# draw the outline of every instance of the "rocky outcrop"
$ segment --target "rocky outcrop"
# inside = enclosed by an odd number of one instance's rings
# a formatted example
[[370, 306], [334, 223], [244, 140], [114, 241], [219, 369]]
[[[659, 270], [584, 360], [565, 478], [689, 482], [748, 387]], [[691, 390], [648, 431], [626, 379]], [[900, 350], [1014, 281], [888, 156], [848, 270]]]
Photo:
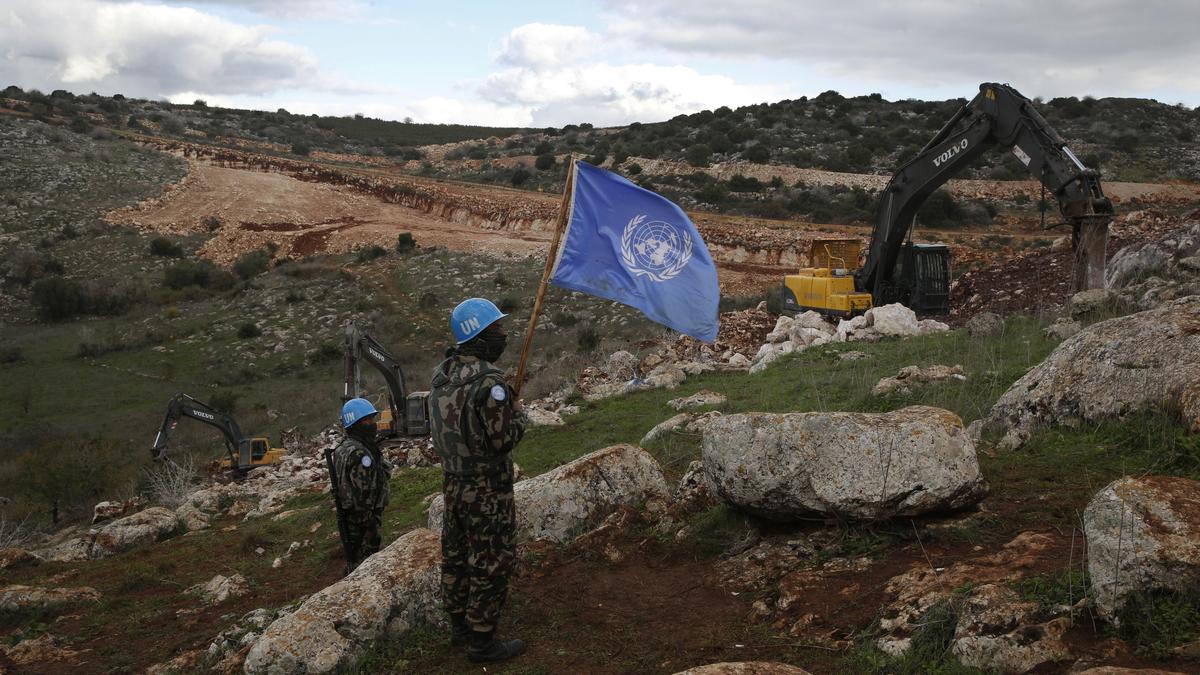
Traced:
[[1050, 424], [1071, 426], [1084, 422], [1121, 418], [1153, 407], [1180, 411], [1183, 422], [1194, 431], [1200, 431], [1200, 295], [1172, 302], [1156, 309], [1093, 324], [1060, 344], [1044, 361], [1014, 383], [992, 408], [987, 422], [1006, 431], [1001, 447], [1014, 448], [1023, 444], [1035, 428]]
[[44, 666], [49, 663], [76, 662], [83, 653], [61, 645], [59, 640], [48, 634], [44, 634], [35, 639], [25, 640], [19, 642], [14, 645], [0, 644], [0, 654], [5, 658], [0, 658], [0, 667], [3, 667], [3, 661], [7, 660], [14, 666]]
[[141, 507], [141, 499], [131, 499], [120, 501], [107, 501], [99, 502], [94, 506], [92, 524], [97, 524], [101, 522], [119, 518], [135, 512]]
[[530, 427], [554, 426], [562, 426], [566, 423], [557, 412], [546, 410], [536, 407], [525, 407], [524, 412], [528, 423]]
[[666, 404], [676, 410], [689, 410], [704, 407], [708, 407], [719, 406], [727, 401], [726, 396], [717, 392], [705, 389], [687, 397], [683, 397], [669, 400]]
[[43, 558], [27, 550], [19, 548], [0, 548], [0, 570], [13, 569], [24, 567], [35, 566], [43, 562]]
[[54, 611], [73, 605], [98, 602], [101, 597], [100, 593], [89, 587], [67, 588], [45, 588], [17, 585], [0, 588], [0, 612], [13, 612], [34, 609]]
[[1048, 337], [1061, 341], [1066, 339], [1080, 332], [1084, 326], [1078, 321], [1061, 317], [1051, 325], [1045, 328], [1043, 332]]
[[240, 574], [234, 574], [228, 578], [222, 575], [216, 575], [208, 582], [204, 584], [198, 584], [187, 589], [187, 592], [197, 595], [207, 604], [212, 605], [219, 604], [231, 598], [243, 597], [249, 594], [250, 590], [246, 579]]
[[1109, 288], [1123, 288], [1151, 276], [1171, 274], [1186, 260], [1200, 253], [1200, 223], [1191, 223], [1154, 241], [1130, 245], [1117, 251], [1108, 263], [1105, 274], [1105, 285]]
[[1088, 564], [1096, 607], [1102, 616], [1114, 618], [1130, 594], [1161, 589], [1183, 591], [1200, 587], [1200, 482], [1177, 477], [1147, 476], [1123, 478], [1113, 482], [1098, 493], [1084, 511], [1084, 524], [1088, 548]]
[[[980, 667], [1001, 669], [1004, 662], [1033, 661], [1043, 658], [1056, 661], [1061, 652], [1056, 642], [1061, 636], [1060, 625], [1046, 626], [1036, 622], [1045, 620], [1020, 603], [1004, 584], [1024, 578], [1040, 566], [1059, 563], [1053, 535], [1026, 531], [1004, 545], [998, 552], [958, 561], [944, 568], [936, 569], [923, 562], [886, 582], [885, 591], [895, 599], [882, 610], [880, 625], [883, 635], [876, 641], [879, 648], [890, 654], [902, 654], [911, 647], [911, 638], [928, 620], [931, 610], [949, 603], [958, 603], [954, 650], [962, 652], [961, 658], [976, 659]], [[1021, 626], [1030, 628], [1027, 641], [1020, 632]], [[970, 589], [961, 597], [956, 596], [954, 589]], [[1015, 624], [1008, 619], [1019, 619]]]
[[[545, 541], [563, 544], [600, 525], [606, 517], [623, 507], [647, 503], [648, 508], [661, 508], [670, 497], [670, 492], [658, 464], [651, 455], [641, 448], [630, 445], [618, 445], [594, 452], [539, 476], [518, 482], [514, 487], [517, 517], [517, 542]], [[444, 511], [444, 499], [440, 495], [431, 502], [429, 513], [429, 529], [441, 532]]]
[[1069, 647], [1062, 638], [1071, 625], [1069, 617], [1061, 616], [1047, 620], [1041, 617], [1043, 611], [1036, 602], [1022, 601], [1015, 591], [1002, 584], [987, 584], [970, 590], [958, 608], [958, 616], [951, 651], [963, 665], [991, 672], [1008, 673], [1026, 673], [1044, 664], [1068, 660], [1072, 657]]
[[1003, 319], [998, 314], [991, 312], [981, 312], [970, 319], [963, 325], [968, 334], [973, 337], [987, 337], [999, 335], [1003, 333], [1005, 327]]
[[914, 387], [927, 383], [948, 380], [966, 381], [966, 374], [961, 366], [932, 365], [927, 367], [914, 366], [903, 367], [896, 376], [881, 379], [872, 389], [871, 394], [877, 396], [885, 395], [893, 393], [911, 394]]
[[68, 562], [104, 558], [136, 547], [153, 543], [174, 534], [179, 525], [179, 520], [175, 513], [163, 507], [152, 507], [140, 512], [109, 523], [99, 530], [93, 530], [83, 536], [74, 538], [45, 551], [42, 556], [49, 561]]
[[404, 535], [384, 549], [370, 557], [344, 579], [312, 595], [294, 612], [275, 620], [249, 650], [244, 665], [245, 673], [327, 673], [347, 668], [372, 644], [386, 635], [389, 640], [400, 640], [415, 627], [440, 622], [440, 536], [428, 530], [418, 529]]
[[776, 662], [726, 662], [706, 665], [688, 669], [677, 673], [674, 675], [809, 675], [810, 672], [798, 667]]
[[1116, 308], [1118, 296], [1112, 291], [1105, 289], [1091, 289], [1076, 293], [1070, 299], [1070, 313], [1073, 318], [1093, 316]]
[[816, 513], [869, 521], [960, 508], [977, 502], [986, 492], [973, 445], [956, 414], [945, 410], [922, 406], [913, 406], [882, 414], [831, 412], [773, 414], [757, 413], [726, 415], [712, 419], [704, 427], [703, 460], [707, 473], [721, 498], [737, 507], [770, 519], [789, 520]]

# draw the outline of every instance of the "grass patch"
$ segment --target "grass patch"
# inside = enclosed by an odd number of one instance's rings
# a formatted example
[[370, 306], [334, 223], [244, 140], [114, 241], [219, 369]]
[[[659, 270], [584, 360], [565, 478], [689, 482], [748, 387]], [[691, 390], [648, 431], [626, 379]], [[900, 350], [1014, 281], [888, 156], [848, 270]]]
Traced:
[[1119, 613], [1120, 626], [1114, 630], [1115, 634], [1129, 644], [1139, 656], [1166, 657], [1173, 648], [1200, 638], [1200, 591], [1193, 589], [1185, 592], [1167, 591], [1163, 590], [1134, 594]]
[[913, 636], [910, 649], [901, 656], [891, 656], [878, 649], [871, 638], [861, 644], [843, 661], [841, 672], [876, 675], [982, 675], [985, 671], [964, 666], [950, 652], [962, 598], [956, 594], [949, 599], [941, 601], [929, 609], [924, 616], [922, 626]]
[[1023, 600], [1037, 603], [1041, 608], [1046, 609], [1062, 606], [1071, 606], [1086, 593], [1090, 583], [1088, 575], [1083, 570], [1071, 570], [1063, 573], [1037, 575], [1009, 583]]

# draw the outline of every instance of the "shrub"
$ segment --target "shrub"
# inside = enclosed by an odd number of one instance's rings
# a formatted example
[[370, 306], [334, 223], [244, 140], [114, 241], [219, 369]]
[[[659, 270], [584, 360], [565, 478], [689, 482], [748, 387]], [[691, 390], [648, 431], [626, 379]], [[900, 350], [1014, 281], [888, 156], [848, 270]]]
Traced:
[[729, 183], [729, 189], [734, 192], [761, 192], [764, 188], [763, 183], [756, 178], [752, 177], [748, 177], [738, 174], [730, 178]]
[[296, 142], [291, 145], [290, 153], [295, 155], [302, 156], [308, 156], [311, 152], [311, 148], [309, 144], [301, 142]]
[[167, 257], [179, 258], [183, 257], [184, 253], [181, 245], [170, 240], [164, 237], [154, 237], [149, 244], [149, 252], [153, 255]]
[[236, 390], [230, 389], [222, 389], [213, 393], [209, 398], [207, 402], [213, 408], [229, 414], [234, 414], [237, 404], [240, 397]]
[[44, 318], [51, 321], [58, 321], [82, 314], [98, 314], [103, 315], [124, 313], [132, 303], [132, 296], [127, 293], [100, 287], [87, 287], [76, 281], [56, 276], [37, 281], [32, 288], [32, 302]]
[[64, 267], [47, 253], [31, 249], [23, 249], [13, 252], [6, 261], [4, 272], [5, 278], [12, 280], [23, 286], [27, 286], [34, 281], [51, 274], [61, 274]]
[[554, 167], [556, 163], [556, 159], [554, 155], [549, 153], [538, 155], [535, 161], [535, 168], [542, 171], [548, 170]]
[[324, 342], [318, 348], [313, 358], [318, 362], [328, 362], [343, 358], [343, 348], [339, 343], [331, 342]]
[[408, 232], [403, 232], [398, 235], [396, 247], [396, 251], [400, 253], [407, 253], [416, 249], [416, 243], [412, 234]]
[[254, 322], [246, 322], [238, 326], [237, 335], [239, 339], [249, 339], [256, 338], [262, 335], [262, 332]]
[[420, 309], [427, 310], [433, 309], [437, 307], [439, 303], [439, 299], [436, 294], [427, 291], [421, 295], [418, 301], [418, 306]]
[[518, 187], [527, 182], [532, 175], [530, 172], [522, 168], [518, 168], [513, 173], [510, 180], [513, 187]]
[[591, 353], [599, 346], [600, 340], [599, 334], [592, 325], [581, 327], [577, 335], [577, 350], [581, 353]]
[[266, 271], [269, 267], [271, 259], [271, 255], [267, 250], [259, 249], [245, 254], [238, 258], [233, 267], [234, 272], [242, 279], [249, 279]]
[[747, 148], [742, 154], [744, 159], [753, 162], [767, 162], [770, 158], [770, 151], [764, 144], [758, 143]]
[[625, 172], [630, 175], [637, 175], [641, 173], [643, 169], [639, 164], [633, 163], [626, 167], [625, 168]]
[[572, 313], [565, 311], [560, 311], [551, 316], [551, 320], [556, 326], [568, 328], [577, 324], [579, 319]]
[[157, 462], [144, 470], [144, 485], [152, 503], [172, 508], [180, 506], [194, 489], [193, 484], [197, 476], [193, 460], [189, 456], [177, 461]]
[[502, 298], [497, 305], [501, 312], [507, 314], [517, 310], [521, 306], [518, 300], [510, 296]]
[[164, 270], [164, 284], [170, 288], [177, 290], [191, 286], [208, 287], [212, 282], [217, 269], [207, 261], [181, 261]]
[[298, 302], [304, 299], [303, 295], [294, 290], [289, 290], [285, 297], [285, 302], [291, 304]]
[[685, 159], [690, 165], [698, 167], [708, 167], [712, 153], [712, 149], [707, 144], [697, 144], [690, 146], [685, 154]]
[[387, 250], [380, 246], [376, 245], [371, 245], [359, 249], [356, 253], [355, 257], [357, 262], [364, 263], [387, 255]]

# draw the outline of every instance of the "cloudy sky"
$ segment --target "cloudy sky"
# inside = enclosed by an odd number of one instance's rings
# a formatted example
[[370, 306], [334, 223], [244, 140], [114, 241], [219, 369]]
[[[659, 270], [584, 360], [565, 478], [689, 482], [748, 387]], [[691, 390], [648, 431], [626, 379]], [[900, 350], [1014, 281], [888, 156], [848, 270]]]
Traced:
[[831, 88], [849, 96], [879, 92], [889, 99], [971, 97], [981, 81], [1006, 81], [1028, 96], [1136, 96], [1200, 107], [1200, 41], [1193, 35], [1200, 24], [1200, 3], [1193, 0], [919, 0], [883, 4], [872, 0], [623, 0], [505, 2], [345, 0], [0, 0], [0, 85], [103, 93], [272, 110], [283, 107], [295, 113], [363, 114], [390, 119], [541, 127], [588, 121], [601, 125], [659, 121], [680, 113], [814, 95]]

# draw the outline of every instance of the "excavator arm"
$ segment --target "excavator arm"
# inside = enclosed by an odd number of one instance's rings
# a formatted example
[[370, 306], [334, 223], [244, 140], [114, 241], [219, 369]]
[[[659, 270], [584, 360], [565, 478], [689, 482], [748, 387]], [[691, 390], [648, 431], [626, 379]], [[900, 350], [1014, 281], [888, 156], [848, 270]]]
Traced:
[[896, 273], [898, 258], [915, 222], [917, 212], [928, 197], [980, 154], [995, 146], [1010, 150], [1056, 199], [1064, 220], [1073, 225], [1077, 241], [1082, 229], [1105, 229], [1113, 214], [1112, 204], [1103, 194], [1097, 172], [1086, 167], [1067, 147], [1065, 142], [1034, 108], [1032, 102], [1007, 85], [986, 82], [980, 86], [980, 93], [958, 111], [915, 157], [899, 169], [882, 192], [867, 259], [855, 276], [855, 286], [860, 292], [871, 293], [875, 306], [898, 301], [906, 303], [912, 292]]
[[156, 436], [151, 452], [154, 459], [160, 459], [164, 456], [170, 435], [181, 418], [190, 418], [214, 427], [221, 432], [230, 456], [235, 462], [243, 445], [248, 442], [236, 421], [228, 414], [220, 411], [184, 393], [178, 393], [169, 403], [161, 426]]

